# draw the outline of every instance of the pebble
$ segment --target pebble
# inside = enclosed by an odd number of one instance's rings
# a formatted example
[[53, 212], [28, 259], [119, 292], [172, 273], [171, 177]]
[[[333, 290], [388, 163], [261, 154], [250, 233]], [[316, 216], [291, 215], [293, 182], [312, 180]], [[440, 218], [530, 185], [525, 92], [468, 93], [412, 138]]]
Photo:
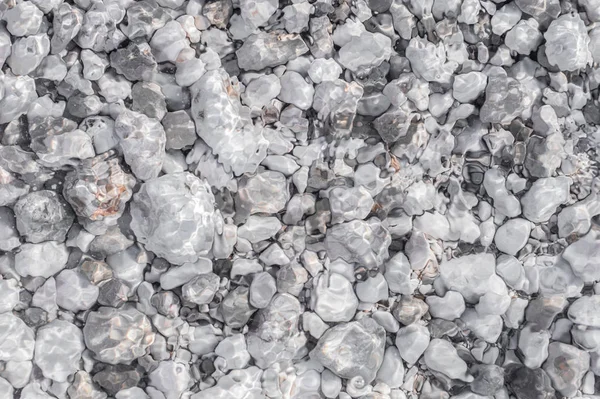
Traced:
[[385, 330], [369, 317], [361, 320], [337, 325], [328, 330], [319, 340], [316, 346], [311, 352], [310, 356], [337, 375], [343, 378], [361, 377], [367, 383], [373, 381], [384, 359], [385, 341]]
[[[543, 367], [557, 392], [566, 397], [574, 397], [581, 384], [582, 380], [589, 368], [590, 357], [588, 353], [569, 345], [557, 342], [554, 342], [549, 345], [548, 354], [548, 359]], [[569, 368], [569, 373], [562, 372], [565, 368]]]
[[521, 199], [521, 203], [523, 208], [523, 215], [529, 220], [535, 223], [539, 223], [547, 221], [555, 211], [558, 206], [566, 202], [569, 197], [569, 189], [572, 181], [566, 177], [562, 176], [554, 178], [544, 178], [536, 180]]
[[336, 273], [322, 274], [315, 282], [315, 286], [313, 294], [311, 298], [311, 307], [321, 318], [324, 322], [334, 322], [349, 321], [353, 318], [358, 306], [358, 300], [351, 284], [344, 276]]
[[[205, 182], [188, 173], [177, 173], [164, 176], [147, 181], [134, 197], [131, 207], [132, 221], [132, 228], [140, 241], [144, 242], [147, 248], [173, 263], [178, 264], [197, 261], [200, 255], [205, 255], [212, 244], [214, 233], [214, 197]], [[190, 226], [185, 230], [178, 230], [179, 224], [185, 224]], [[179, 213], [180, 206], [185, 206], [186, 213]], [[162, 202], [160, 198], [170, 197], [170, 201]]]
[[398, 349], [401, 356], [408, 365], [414, 365], [423, 354], [430, 344], [430, 333], [427, 327], [416, 323], [403, 327], [397, 332], [396, 337], [395, 344]]
[[525, 245], [529, 238], [532, 226], [530, 222], [524, 219], [516, 218], [508, 221], [502, 225], [496, 230], [496, 234], [494, 238], [494, 242], [499, 250], [510, 255], [516, 255]]
[[19, 362], [33, 359], [35, 340], [35, 335], [33, 330], [29, 327], [19, 318], [10, 313], [2, 313], [0, 316], [0, 339], [0, 360], [5, 361], [14, 361]]
[[[43, 277], [48, 278], [60, 271], [66, 266], [69, 255], [69, 251], [64, 244], [59, 243], [55, 241], [47, 241], [37, 244], [31, 244], [27, 243], [20, 246], [20, 252], [15, 255], [15, 269], [18, 274], [22, 276]], [[42, 257], [47, 261], [40, 263], [36, 261]]]
[[184, 364], [172, 361], [163, 361], [159, 363], [157, 368], [149, 374], [149, 384], [157, 389], [164, 394], [166, 399], [178, 399], [188, 386], [191, 378], [191, 377]]
[[83, 331], [86, 347], [92, 351], [97, 359], [108, 364], [128, 364], [135, 359], [144, 355], [147, 347], [151, 345], [154, 340], [154, 334], [151, 329], [150, 319], [135, 309], [118, 309], [106, 307], [101, 307], [96, 311], [89, 313]]
[[433, 317], [451, 321], [460, 317], [466, 309], [464, 298], [457, 292], [453, 291], [449, 291], [442, 297], [432, 296], [428, 296], [426, 300], [430, 313]]
[[41, 369], [44, 376], [57, 382], [66, 382], [68, 377], [76, 372], [79, 368], [79, 364], [82, 353], [85, 348], [82, 331], [71, 323], [61, 320], [55, 320], [50, 323], [42, 327], [37, 331], [37, 335], [35, 343], [35, 363]]
[[466, 382], [471, 382], [475, 379], [467, 372], [467, 364], [459, 357], [455, 348], [450, 342], [440, 339], [432, 339], [424, 353], [424, 361], [431, 370], [441, 373], [452, 379], [459, 379]]

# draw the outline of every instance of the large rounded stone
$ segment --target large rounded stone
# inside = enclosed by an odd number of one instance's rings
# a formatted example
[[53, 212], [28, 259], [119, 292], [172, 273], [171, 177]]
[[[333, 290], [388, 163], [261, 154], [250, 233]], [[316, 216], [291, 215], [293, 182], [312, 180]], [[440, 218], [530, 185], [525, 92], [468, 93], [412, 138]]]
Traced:
[[111, 364], [127, 364], [135, 359], [144, 355], [147, 347], [155, 341], [150, 321], [144, 314], [132, 308], [124, 309], [118, 309], [106, 307], [101, 307], [98, 311], [89, 313], [83, 332], [86, 345], [95, 355], [98, 360]]
[[85, 348], [81, 331], [74, 325], [66, 321], [57, 319], [39, 329], [37, 333], [37, 337], [35, 345], [35, 363], [42, 370], [43, 376], [58, 382], [66, 382], [68, 376], [74, 374], [79, 368], [79, 363], [82, 353]]
[[364, 318], [360, 320], [348, 323], [339, 324], [326, 331], [319, 340], [315, 348], [310, 354], [311, 358], [317, 360], [327, 368], [340, 377], [347, 378], [362, 377], [367, 384], [373, 381], [383, 361], [384, 355], [386, 332], [377, 322], [369, 318]]
[[72, 210], [56, 192], [45, 190], [36, 192], [33, 192], [21, 198], [15, 205], [14, 209], [17, 229], [29, 242], [38, 243], [45, 241], [64, 241], [66, 235], [74, 220], [74, 216]]
[[33, 358], [34, 346], [35, 339], [33, 330], [26, 325], [22, 320], [11, 313], [0, 314], [0, 361], [25, 361]]
[[132, 219], [131, 226], [138, 240], [146, 245], [147, 249], [164, 258], [171, 263], [180, 264], [197, 261], [200, 255], [207, 254], [212, 246], [214, 231], [214, 197], [208, 184], [189, 173], [176, 173], [162, 176], [148, 181], [143, 184], [139, 192], [134, 195], [134, 199], [131, 205], [131, 213]]

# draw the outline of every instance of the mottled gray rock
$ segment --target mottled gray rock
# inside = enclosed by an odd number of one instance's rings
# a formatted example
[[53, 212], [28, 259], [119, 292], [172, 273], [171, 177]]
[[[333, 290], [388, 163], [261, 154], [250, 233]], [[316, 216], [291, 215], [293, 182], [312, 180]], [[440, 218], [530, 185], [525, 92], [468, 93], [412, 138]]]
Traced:
[[489, 343], [495, 343], [502, 332], [503, 324], [502, 318], [499, 315], [486, 313], [482, 312], [477, 309], [467, 308], [461, 316], [461, 319], [467, 329], [471, 331], [475, 336]]
[[16, 220], [16, 226], [19, 231], [29, 242], [38, 243], [45, 241], [57, 241], [61, 242], [65, 240], [66, 234], [73, 222], [74, 218], [72, 210], [56, 192], [47, 190], [42, 190], [37, 192], [33, 192], [23, 197], [15, 204], [14, 208]]
[[527, 155], [525, 159], [525, 166], [532, 176], [539, 177], [551, 177], [560, 166], [565, 155], [563, 147], [564, 143], [562, 134], [558, 133], [554, 133], [545, 138], [534, 136], [530, 138], [527, 147]]
[[432, 339], [425, 351], [424, 356], [425, 364], [432, 370], [440, 373], [452, 379], [459, 379], [466, 382], [472, 382], [474, 378], [468, 373], [467, 364], [459, 357], [455, 347], [450, 342], [440, 339]]
[[258, 311], [247, 337], [248, 351], [258, 366], [266, 368], [276, 362], [289, 360], [295, 357], [305, 344], [304, 334], [299, 331], [298, 325], [302, 309], [300, 303], [294, 296], [284, 293], [275, 295], [267, 307]]
[[471, 390], [478, 395], [488, 396], [493, 395], [501, 389], [503, 388], [505, 380], [504, 371], [502, 367], [496, 365], [478, 364], [473, 367], [471, 371], [474, 375], [474, 380], [470, 385]]
[[108, 227], [116, 225], [124, 211], [126, 204], [130, 199], [135, 181], [134, 177], [124, 172], [117, 158], [105, 160], [99, 157], [85, 163], [67, 174], [63, 188], [63, 194], [66, 200], [71, 204], [83, 226], [92, 233], [101, 234], [105, 233]]
[[97, 359], [108, 364], [128, 364], [132, 361], [144, 355], [147, 347], [153, 343], [154, 337], [150, 321], [145, 315], [132, 308], [120, 309], [101, 307], [96, 311], [89, 313], [87, 317], [83, 332], [85, 343], [88, 349], [92, 351]]
[[391, 242], [391, 238], [388, 231], [381, 224], [378, 218], [372, 218], [367, 221], [360, 220], [356, 220], [336, 225], [327, 230], [327, 235], [325, 239], [325, 244], [330, 258], [333, 259], [341, 258], [348, 262], [356, 262], [361, 264], [369, 269], [374, 268], [382, 264], [389, 257], [388, 248]]
[[55, 274], [64, 268], [68, 260], [69, 252], [65, 245], [54, 241], [47, 241], [39, 244], [33, 244], [27, 243], [22, 245], [19, 252], [15, 255], [15, 269], [18, 274], [22, 276], [42, 277], [47, 278]]
[[146, 245], [146, 248], [173, 263], [180, 264], [187, 262], [195, 262], [199, 256], [208, 253], [212, 245], [214, 232], [214, 197], [207, 183], [188, 173], [176, 173], [149, 180], [143, 184], [139, 192], [135, 194], [131, 207], [132, 222], [131, 226], [138, 240]]
[[[69, 388], [67, 388], [67, 393], [70, 398], [89, 397], [92, 399], [106, 399], [107, 394], [101, 390], [98, 386], [94, 385], [92, 378], [87, 372], [83, 371], [79, 371], [75, 374], [73, 382]], [[133, 398], [133, 397], [129, 399], [149, 399], [147, 398], [138, 397], [140, 398]], [[126, 399], [126, 397], [121, 399]]]
[[306, 82], [304, 78], [299, 73], [291, 71], [288, 71], [280, 77], [281, 90], [278, 97], [283, 102], [292, 104], [301, 109], [306, 110], [310, 108], [313, 102], [314, 90], [312, 84]]
[[388, 284], [383, 274], [379, 273], [374, 276], [370, 276], [365, 281], [361, 281], [356, 284], [355, 291], [357, 296], [360, 301], [368, 303], [374, 303], [388, 299]]
[[400, 328], [396, 335], [395, 345], [398, 349], [401, 356], [409, 365], [415, 364], [427, 348], [430, 342], [430, 333], [427, 327], [417, 323], [414, 323], [408, 326]]
[[275, 217], [264, 217], [252, 215], [248, 217], [248, 218], [245, 224], [241, 225], [238, 229], [238, 237], [248, 240], [250, 243], [254, 244], [269, 239], [277, 234], [282, 228], [281, 222]]
[[156, 120], [148, 118], [147, 116], [139, 113], [129, 111], [125, 111], [119, 115], [115, 122], [115, 131], [120, 141], [125, 160], [132, 170], [135, 176], [142, 180], [147, 180], [158, 176], [164, 159], [164, 153], [166, 142], [166, 136], [162, 125]]
[[[492, 32], [497, 35], [501, 35], [510, 30], [514, 26], [521, 20], [522, 12], [518, 5], [516, 3], [509, 3], [505, 4], [502, 8], [498, 9], [491, 19]], [[525, 0], [520, 2], [524, 4]]]
[[440, 277], [446, 287], [450, 289], [458, 292], [464, 297], [467, 302], [473, 303], [490, 290], [491, 281], [493, 277], [497, 278], [495, 271], [495, 259], [493, 255], [489, 254], [475, 254], [452, 259], [448, 261], [443, 261], [440, 266]]
[[13, 399], [14, 389], [10, 383], [5, 379], [1, 377], [0, 378], [0, 399]]
[[509, 220], [497, 229], [494, 241], [498, 250], [511, 255], [516, 255], [526, 244], [530, 234], [532, 227], [531, 223], [525, 219], [517, 218]]
[[126, 99], [131, 96], [131, 82], [121, 75], [116, 74], [113, 70], [108, 70], [97, 82], [99, 89], [100, 87], [99, 94], [109, 103], [118, 103]]
[[326, 81], [333, 81], [339, 78], [339, 77], [342, 72], [342, 68], [336, 61], [332, 59], [328, 59], [316, 58], [311, 64], [307, 72], [312, 81], [316, 84]]
[[570, 320], [577, 324], [594, 327], [600, 327], [600, 316], [598, 312], [600, 309], [600, 295], [593, 295], [591, 296], [584, 296], [576, 300], [568, 309], [568, 316]]
[[102, 281], [99, 287], [99, 291], [97, 301], [100, 305], [114, 307], [120, 307], [127, 301], [130, 294], [130, 289], [124, 282], [116, 278], [109, 278], [108, 280]]
[[186, 33], [179, 22], [175, 21], [170, 21], [156, 31], [149, 43], [157, 63], [161, 63], [166, 61], [175, 62], [179, 60], [180, 54], [183, 50], [189, 47], [186, 38]]
[[256, 309], [251, 306], [249, 302], [249, 289], [243, 286], [239, 286], [228, 293], [219, 305], [219, 311], [225, 323], [232, 328], [241, 328], [246, 324]]
[[3, 80], [4, 81], [3, 90], [4, 95], [0, 101], [0, 123], [7, 123], [20, 116], [21, 114], [26, 113], [30, 105], [38, 97], [35, 88], [35, 83], [33, 79], [27, 76], [20, 76], [4, 75]]
[[92, 51], [87, 49], [81, 51], [80, 55], [83, 68], [83, 78], [92, 81], [96, 81], [101, 78], [104, 74], [107, 68], [110, 64], [108, 58], [102, 54], [97, 54]]
[[166, 149], [180, 149], [194, 144], [197, 138], [194, 122], [186, 111], [182, 110], [174, 112], [167, 112], [161, 122], [164, 128], [166, 136]]
[[260, 213], [276, 213], [284, 209], [288, 201], [290, 196], [285, 176], [279, 172], [271, 171], [265, 171], [252, 176], [245, 176], [240, 179], [238, 185], [238, 191], [236, 195], [236, 212], [248, 215]]
[[488, 72], [488, 84], [486, 88], [486, 100], [480, 111], [480, 119], [484, 122], [507, 124], [520, 115], [527, 109], [530, 100], [525, 90], [520, 82], [508, 76], [505, 70], [499, 67], [492, 67]]
[[50, 323], [40, 328], [37, 332], [37, 336], [35, 346], [35, 363], [42, 371], [44, 377], [49, 378], [57, 382], [66, 382], [68, 377], [76, 372], [79, 368], [79, 364], [82, 353], [85, 347], [81, 330], [71, 323], [61, 320], [55, 320]]
[[22, 320], [11, 313], [2, 313], [0, 316], [0, 360], [5, 361], [26, 361], [33, 359], [35, 339], [34, 331], [23, 322]]
[[311, 297], [311, 307], [321, 318], [324, 322], [337, 322], [350, 321], [354, 316], [358, 306], [358, 300], [353, 290], [352, 285], [346, 278], [339, 274], [334, 273], [320, 275], [314, 282], [314, 288]]
[[426, 299], [430, 314], [434, 317], [451, 321], [460, 317], [465, 310], [465, 303], [462, 295], [454, 291], [448, 291], [443, 297], [433, 296], [428, 296]]
[[[241, 95], [241, 99], [248, 107], [260, 109], [269, 104], [272, 100], [278, 96], [282, 88], [280, 80], [274, 73], [269, 75], [262, 75], [252, 80], [247, 84], [246, 89]], [[311, 100], [311, 105], [312, 103], [312, 97]]]
[[151, 80], [156, 70], [157, 63], [148, 44], [139, 40], [134, 40], [126, 47], [118, 49], [110, 54], [110, 65], [119, 73], [123, 75], [128, 79], [132, 81], [141, 80], [146, 81]]
[[112, 395], [123, 389], [127, 389], [135, 386], [140, 382], [142, 375], [142, 370], [130, 366], [118, 365], [116, 366], [108, 365], [101, 371], [94, 375], [93, 380], [104, 391]]
[[73, 7], [67, 3], [63, 3], [53, 11], [53, 26], [54, 32], [50, 41], [52, 52], [53, 54], [57, 54], [65, 50], [69, 43], [76, 37], [80, 30], [82, 25], [83, 15], [82, 11], [76, 7]]
[[446, 85], [451, 84], [452, 74], [458, 65], [453, 61], [447, 60], [443, 44], [434, 45], [425, 38], [416, 37], [411, 39], [408, 47], [406, 50], [406, 56], [409, 60], [415, 74], [429, 82], [437, 82]]
[[71, 270], [62, 270], [56, 277], [56, 284], [57, 294], [56, 301], [59, 306], [74, 313], [91, 308], [95, 303], [98, 297], [99, 293], [98, 287], [92, 284], [84, 274]]
[[27, 75], [36, 69], [42, 61], [50, 52], [50, 41], [47, 34], [39, 34], [17, 39], [12, 46], [11, 55], [7, 58], [7, 63], [10, 67], [13, 73], [17, 75]]
[[218, 276], [213, 273], [208, 273], [199, 275], [189, 282], [183, 285], [182, 290], [183, 299], [201, 305], [210, 303], [213, 299], [219, 287], [220, 280], [219, 280]]
[[409, 325], [414, 323], [421, 319], [427, 312], [429, 308], [427, 304], [423, 300], [407, 295], [403, 295], [399, 302], [395, 306], [392, 311], [392, 313], [399, 322], [404, 325]]
[[515, 217], [521, 214], [521, 205], [518, 199], [507, 190], [506, 185], [506, 180], [498, 168], [492, 168], [485, 172], [483, 183], [484, 188], [488, 194], [493, 200], [494, 207], [496, 211], [509, 217]]
[[362, 186], [352, 188], [344, 187], [334, 187], [329, 193], [329, 200], [332, 220], [332, 224], [340, 223], [357, 219], [365, 219], [371, 211], [374, 202], [368, 191]]
[[0, 281], [0, 292], [2, 292], [2, 296], [0, 299], [0, 313], [9, 313], [19, 304], [20, 300], [20, 292], [21, 290], [18, 286], [18, 281], [14, 279], [4, 279]]
[[358, 321], [347, 323], [339, 324], [326, 331], [317, 343], [316, 347], [309, 355], [337, 375], [343, 378], [361, 377], [366, 384], [374, 380], [379, 369], [383, 362], [385, 345], [385, 330], [370, 318], [366, 317]]
[[583, 280], [576, 276], [567, 262], [563, 259], [559, 257], [549, 257], [549, 259], [543, 259], [537, 264], [541, 267], [539, 269], [539, 290], [542, 295], [563, 295], [568, 298], [578, 296], [584, 284]]
[[119, 140], [114, 131], [114, 122], [111, 118], [103, 116], [90, 116], [82, 121], [79, 127], [79, 129], [87, 133], [91, 137], [96, 154], [102, 154], [118, 146]]
[[523, 211], [523, 215], [529, 220], [535, 223], [540, 223], [548, 221], [555, 212], [558, 206], [566, 202], [569, 198], [569, 193], [572, 182], [570, 178], [563, 176], [553, 178], [542, 178], [535, 181], [525, 195], [521, 199], [521, 203]]
[[6, 22], [6, 27], [11, 34], [18, 37], [25, 36], [35, 35], [41, 27], [43, 14], [34, 2], [22, 2], [10, 8], [4, 13], [3, 18]]
[[31, 149], [35, 152], [39, 159], [39, 163], [50, 168], [57, 169], [67, 166], [76, 166], [81, 160], [93, 157], [95, 154], [90, 136], [78, 129], [76, 123], [67, 118], [48, 116], [41, 118], [36, 118], [31, 121], [29, 127], [31, 139]]
[[550, 64], [554, 65], [563, 71], [572, 71], [586, 67], [591, 57], [588, 47], [590, 41], [585, 24], [578, 14], [564, 14], [552, 22], [544, 35], [546, 41], [545, 50], [545, 54]]
[[149, 38], [156, 30], [164, 26], [171, 18], [167, 12], [154, 1], [150, 0], [143, 1], [137, 2], [127, 8], [127, 25], [122, 28], [123, 32], [130, 39], [141, 38], [145, 37]]
[[562, 255], [563, 259], [569, 263], [574, 274], [581, 278], [586, 284], [591, 283], [600, 279], [600, 249], [597, 231], [591, 230], [588, 234], [566, 247]]
[[384, 276], [388, 284], [389, 288], [392, 292], [408, 295], [412, 293], [414, 289], [413, 285], [411, 283], [411, 266], [406, 256], [403, 252], [399, 252], [389, 259], [385, 265], [385, 269]]
[[363, 94], [363, 88], [355, 82], [348, 83], [337, 78], [336, 80], [323, 82], [316, 86], [313, 107], [318, 113], [318, 118], [324, 122], [330, 130], [330, 133], [335, 137], [341, 138], [346, 136], [350, 133], [356, 113], [359, 101]]
[[133, 85], [131, 94], [133, 99], [132, 110], [138, 112], [142, 113], [151, 118], [162, 120], [167, 112], [165, 97], [161, 90], [161, 87], [155, 83], [149, 82], [139, 82]]
[[550, 332], [546, 330], [540, 330], [534, 325], [529, 324], [519, 332], [519, 338], [518, 347], [523, 357], [523, 363], [528, 367], [532, 369], [540, 368], [548, 356], [548, 346], [550, 342]]
[[534, 19], [520, 20], [505, 36], [505, 43], [508, 48], [520, 54], [527, 55], [538, 48], [542, 41], [542, 35], [539, 30], [539, 23]]
[[272, 298], [277, 291], [276, 281], [268, 272], [262, 272], [261, 273], [255, 274], [252, 280], [250, 287], [249, 300], [250, 304], [256, 308], [261, 309], [267, 307], [271, 301]]
[[239, 68], [246, 70], [258, 70], [283, 64], [309, 51], [307, 46], [298, 34], [288, 34], [276, 31], [268, 33], [262, 31], [259, 33], [250, 35], [244, 42], [241, 48], [236, 51]]
[[531, 301], [527, 309], [526, 315], [528, 323], [533, 324], [538, 329], [549, 330], [556, 316], [562, 312], [568, 304], [567, 300], [563, 297], [558, 295], [556, 296], [549, 296], [539, 297]]
[[376, 380], [385, 383], [391, 388], [397, 388], [401, 385], [405, 375], [405, 371], [402, 359], [397, 348], [393, 346], [389, 346], [384, 353], [384, 358], [381, 366], [377, 374]]
[[251, 124], [240, 115], [240, 102], [239, 89], [234, 86], [228, 74], [222, 69], [208, 71], [195, 83], [191, 86], [192, 102], [191, 114], [196, 124], [196, 131], [199, 137], [203, 139], [224, 167], [226, 172], [232, 172], [237, 175], [255, 171], [259, 163], [265, 158], [268, 142], [263, 136], [261, 130]]
[[[589, 354], [570, 345], [554, 342], [549, 345], [549, 351], [548, 359], [544, 364], [543, 368], [550, 378], [555, 389], [562, 395], [566, 397], [571, 397], [575, 396], [585, 374], [589, 368], [590, 356]], [[568, 368], [569, 372], [565, 372]]]
[[242, 17], [246, 25], [252, 30], [260, 26], [265, 25], [271, 16], [279, 7], [279, 0], [264, 0], [256, 1], [242, 0], [239, 5]]
[[480, 72], [470, 72], [465, 74], [461, 74], [454, 77], [452, 89], [452, 96], [457, 100], [463, 103], [468, 103], [473, 101], [479, 97], [483, 92], [487, 84], [487, 76]]
[[510, 390], [519, 399], [549, 399], [554, 397], [555, 392], [552, 386], [552, 381], [546, 372], [540, 368], [534, 370], [518, 364], [511, 364], [505, 369], [506, 381]]
[[187, 367], [182, 363], [171, 361], [163, 361], [158, 364], [158, 367], [149, 374], [149, 385], [157, 389], [164, 394], [166, 399], [178, 399], [181, 395], [189, 386], [191, 379], [190, 373]]
[[342, 66], [359, 75], [363, 75], [367, 74], [374, 68], [378, 66], [384, 61], [388, 60], [391, 55], [391, 42], [390, 38], [380, 33], [363, 32], [361, 35], [352, 37], [349, 42], [342, 46], [338, 54], [339, 62]]
[[242, 369], [246, 367], [251, 358], [247, 350], [246, 341], [243, 334], [235, 334], [222, 340], [215, 349], [215, 354], [219, 356], [225, 360], [227, 369]]

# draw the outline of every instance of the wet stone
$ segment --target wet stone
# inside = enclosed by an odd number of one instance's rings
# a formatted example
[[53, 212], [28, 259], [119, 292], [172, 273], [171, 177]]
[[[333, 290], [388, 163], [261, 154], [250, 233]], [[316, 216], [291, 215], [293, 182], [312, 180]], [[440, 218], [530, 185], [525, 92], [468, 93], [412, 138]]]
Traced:
[[361, 377], [367, 383], [375, 379], [376, 373], [383, 362], [385, 342], [385, 330], [370, 318], [364, 318], [358, 321], [340, 324], [328, 330], [319, 340], [315, 348], [311, 353], [311, 357], [321, 363], [335, 374], [343, 378]]
[[89, 313], [83, 331], [86, 346], [93, 352], [97, 359], [109, 364], [128, 364], [135, 359], [144, 355], [147, 347], [152, 344], [154, 337], [149, 319], [141, 313], [134, 309], [118, 309], [106, 307], [101, 307], [97, 311]]

